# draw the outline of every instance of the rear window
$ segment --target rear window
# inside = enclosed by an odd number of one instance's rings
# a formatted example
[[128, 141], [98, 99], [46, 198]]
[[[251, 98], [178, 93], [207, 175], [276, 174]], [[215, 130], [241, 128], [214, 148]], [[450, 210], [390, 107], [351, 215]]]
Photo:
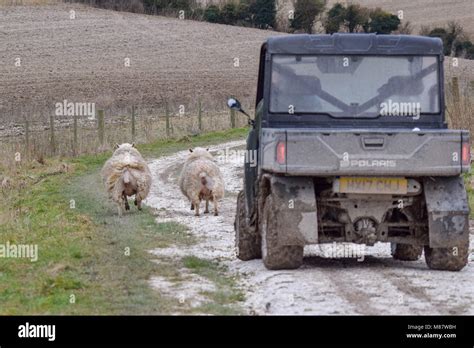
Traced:
[[417, 116], [424, 114], [438, 114], [440, 110], [440, 94], [437, 56], [356, 56], [326, 55], [322, 56], [294, 55], [274, 55], [272, 59], [272, 67], [270, 105], [270, 112], [289, 114], [320, 113], [340, 117]]

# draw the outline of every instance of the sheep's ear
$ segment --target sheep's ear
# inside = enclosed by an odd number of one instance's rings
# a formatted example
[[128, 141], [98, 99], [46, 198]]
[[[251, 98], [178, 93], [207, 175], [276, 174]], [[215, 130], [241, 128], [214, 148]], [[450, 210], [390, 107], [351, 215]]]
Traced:
[[193, 150], [191, 147], [189, 150], [192, 154]]
[[134, 148], [137, 146], [135, 145], [137, 144], [133, 143], [132, 146]]
[[115, 144], [114, 149], [115, 150], [119, 148], [121, 146], [118, 144], [119, 143]]

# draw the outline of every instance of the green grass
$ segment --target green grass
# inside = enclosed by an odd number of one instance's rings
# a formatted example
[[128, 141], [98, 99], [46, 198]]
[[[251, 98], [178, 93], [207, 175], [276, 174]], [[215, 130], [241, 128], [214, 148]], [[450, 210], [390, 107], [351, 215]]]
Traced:
[[[36, 263], [26, 259], [0, 258], [0, 314], [7, 315], [20, 314], [157, 314], [184, 313], [234, 314], [239, 312], [234, 305], [241, 297], [235, 287], [234, 280], [226, 276], [224, 270], [213, 264], [185, 261], [186, 267], [216, 283], [217, 292], [206, 294], [211, 303], [198, 309], [187, 308], [172, 298], [167, 298], [149, 286], [148, 281], [151, 275], [156, 275], [179, 279], [183, 261], [166, 260], [159, 263], [152, 262], [153, 256], [146, 250], [173, 245], [188, 245], [196, 242], [184, 226], [176, 223], [156, 224], [152, 209], [145, 208], [141, 213], [134, 210], [121, 219], [117, 217], [116, 208], [106, 198], [100, 181], [99, 170], [111, 153], [106, 153], [97, 156], [89, 155], [65, 161], [74, 168], [71, 172], [53, 176], [43, 175], [47, 167], [41, 169], [25, 167], [18, 175], [31, 181], [26, 188], [11, 191], [0, 203], [0, 220], [1, 224], [0, 243], [37, 244], [39, 249], [39, 258]], [[246, 135], [247, 129], [236, 129], [189, 138], [182, 141], [162, 141], [138, 147], [146, 157], [157, 157], [190, 147], [210, 145], [234, 139], [241, 139]], [[72, 198], [75, 202], [75, 209], [69, 208]], [[54, 159], [50, 159], [49, 164], [59, 163]], [[43, 178], [35, 184], [35, 178]]]

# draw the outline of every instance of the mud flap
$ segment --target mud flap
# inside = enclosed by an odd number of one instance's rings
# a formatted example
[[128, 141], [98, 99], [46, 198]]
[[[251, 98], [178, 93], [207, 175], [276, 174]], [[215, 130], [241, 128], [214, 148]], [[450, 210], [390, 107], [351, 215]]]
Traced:
[[429, 246], [432, 248], [448, 248], [462, 245], [469, 240], [469, 207], [467, 194], [462, 177], [439, 177], [435, 178], [424, 178], [424, 193], [428, 212], [429, 232]]
[[278, 237], [280, 245], [297, 245], [314, 244], [318, 242], [317, 213], [317, 209], [313, 182], [310, 178], [300, 177], [293, 177], [271, 176], [271, 191], [274, 199], [275, 205], [278, 209], [277, 215], [278, 221]]

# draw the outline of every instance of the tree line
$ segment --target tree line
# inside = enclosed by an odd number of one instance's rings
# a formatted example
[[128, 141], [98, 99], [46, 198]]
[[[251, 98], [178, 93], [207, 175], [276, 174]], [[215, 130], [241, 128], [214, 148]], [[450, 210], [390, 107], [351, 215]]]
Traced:
[[[169, 16], [181, 16], [188, 19], [231, 25], [283, 31], [291, 33], [307, 33], [324, 32], [329, 34], [339, 32], [355, 33], [400, 34], [411, 34], [413, 30], [410, 22], [402, 23], [399, 17], [380, 8], [369, 8], [356, 4], [348, 4], [336, 3], [330, 8], [326, 9], [326, 0], [294, 0], [294, 8], [288, 15], [288, 22], [286, 26], [279, 25], [277, 15], [277, 0], [236, 0], [216, 3], [212, 2], [204, 6], [200, 5], [196, 0], [76, 0], [85, 3], [92, 3], [97, 6], [119, 10]], [[446, 26], [430, 28], [422, 26], [420, 35], [440, 38], [444, 45], [445, 55], [470, 59], [474, 59], [474, 45], [467, 36], [460, 25], [454, 22], [449, 22]]]

